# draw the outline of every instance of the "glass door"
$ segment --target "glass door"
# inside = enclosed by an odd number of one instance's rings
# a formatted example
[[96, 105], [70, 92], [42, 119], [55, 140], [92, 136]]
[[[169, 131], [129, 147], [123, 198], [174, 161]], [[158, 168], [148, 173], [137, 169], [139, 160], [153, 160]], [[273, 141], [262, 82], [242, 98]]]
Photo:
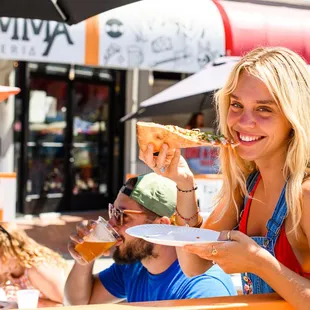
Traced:
[[68, 91], [66, 82], [46, 77], [36, 77], [32, 76], [30, 80], [29, 119], [29, 138], [27, 144], [28, 168], [28, 179], [26, 185], [26, 198], [25, 207], [28, 213], [35, 213], [57, 211], [61, 200], [64, 194], [64, 177], [65, 173], [64, 169], [65, 165], [64, 161], [65, 153], [64, 141], [66, 125], [66, 115], [67, 95]]
[[73, 193], [72, 203], [76, 209], [80, 209], [80, 206], [87, 204], [91, 209], [103, 207], [103, 199], [108, 197], [108, 187], [109, 153], [108, 130], [109, 100], [109, 85], [94, 84], [90, 81], [75, 81], [74, 86], [73, 121], [73, 141], [72, 156], [73, 182], [72, 195]]
[[97, 68], [46, 64], [20, 63], [17, 74], [17, 84], [23, 90], [17, 101], [15, 113], [15, 162], [18, 172], [18, 210], [23, 213], [37, 214], [42, 212], [67, 211], [85, 211], [106, 208], [108, 202], [113, 201], [123, 181], [123, 150], [124, 130], [123, 125], [119, 123], [120, 117], [124, 115], [125, 103], [125, 72], [115, 74], [103, 69]]

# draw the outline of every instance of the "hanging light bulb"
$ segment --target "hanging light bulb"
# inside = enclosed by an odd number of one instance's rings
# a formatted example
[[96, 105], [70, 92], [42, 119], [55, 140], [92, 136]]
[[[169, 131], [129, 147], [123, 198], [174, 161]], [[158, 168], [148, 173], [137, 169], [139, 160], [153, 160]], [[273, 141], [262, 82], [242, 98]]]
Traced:
[[71, 65], [70, 68], [69, 74], [69, 78], [72, 82], [75, 78], [75, 74], [74, 65]]
[[149, 71], [148, 81], [149, 85], [149, 86], [153, 86], [154, 84], [154, 76], [152, 71]]

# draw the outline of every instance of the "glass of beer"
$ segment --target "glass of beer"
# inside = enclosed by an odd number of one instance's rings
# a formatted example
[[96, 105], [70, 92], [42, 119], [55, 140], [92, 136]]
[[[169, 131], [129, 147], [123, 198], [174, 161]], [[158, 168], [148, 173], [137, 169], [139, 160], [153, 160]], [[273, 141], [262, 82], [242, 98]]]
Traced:
[[75, 246], [75, 250], [88, 262], [91, 262], [102, 255], [103, 253], [107, 251], [113, 246], [121, 239], [120, 235], [113, 228], [108, 222], [101, 217], [99, 217], [97, 221], [97, 225], [90, 233], [90, 234], [84, 237], [84, 242]]

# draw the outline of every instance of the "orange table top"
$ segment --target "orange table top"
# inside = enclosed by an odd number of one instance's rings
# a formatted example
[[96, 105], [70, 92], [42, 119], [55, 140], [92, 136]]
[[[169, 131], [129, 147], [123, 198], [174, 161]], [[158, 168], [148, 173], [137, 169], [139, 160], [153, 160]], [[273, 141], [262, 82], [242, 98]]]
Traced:
[[[243, 310], [259, 310], [263, 309], [274, 310], [294, 310], [291, 306], [276, 294], [267, 294], [263, 295], [254, 295], [210, 298], [194, 299], [166, 301], [146, 302], [133, 303], [113, 304], [92, 305], [86, 306], [65, 306], [60, 308], [67, 310], [80, 310], [84, 309], [93, 310], [144, 310], [151, 309], [155, 307], [159, 310], [167, 310], [178, 309], [187, 310], [191, 309], [200, 310], [210, 310], [208, 309], [217, 310], [215, 309], [224, 310], [238, 309]], [[58, 307], [46, 308], [47, 310], [59, 309], [59, 305]]]

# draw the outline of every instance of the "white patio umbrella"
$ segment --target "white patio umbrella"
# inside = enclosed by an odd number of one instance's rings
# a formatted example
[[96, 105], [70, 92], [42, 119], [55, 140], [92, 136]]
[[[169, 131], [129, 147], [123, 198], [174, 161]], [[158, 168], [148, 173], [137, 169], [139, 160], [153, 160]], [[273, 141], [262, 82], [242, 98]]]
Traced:
[[125, 115], [120, 121], [123, 122], [134, 118], [138, 118], [179, 113], [191, 113], [198, 112], [206, 108], [210, 108], [213, 100], [213, 92], [223, 86], [227, 79], [232, 69], [240, 57], [221, 57], [205, 66], [205, 68], [150, 98], [142, 102], [137, 112]]

